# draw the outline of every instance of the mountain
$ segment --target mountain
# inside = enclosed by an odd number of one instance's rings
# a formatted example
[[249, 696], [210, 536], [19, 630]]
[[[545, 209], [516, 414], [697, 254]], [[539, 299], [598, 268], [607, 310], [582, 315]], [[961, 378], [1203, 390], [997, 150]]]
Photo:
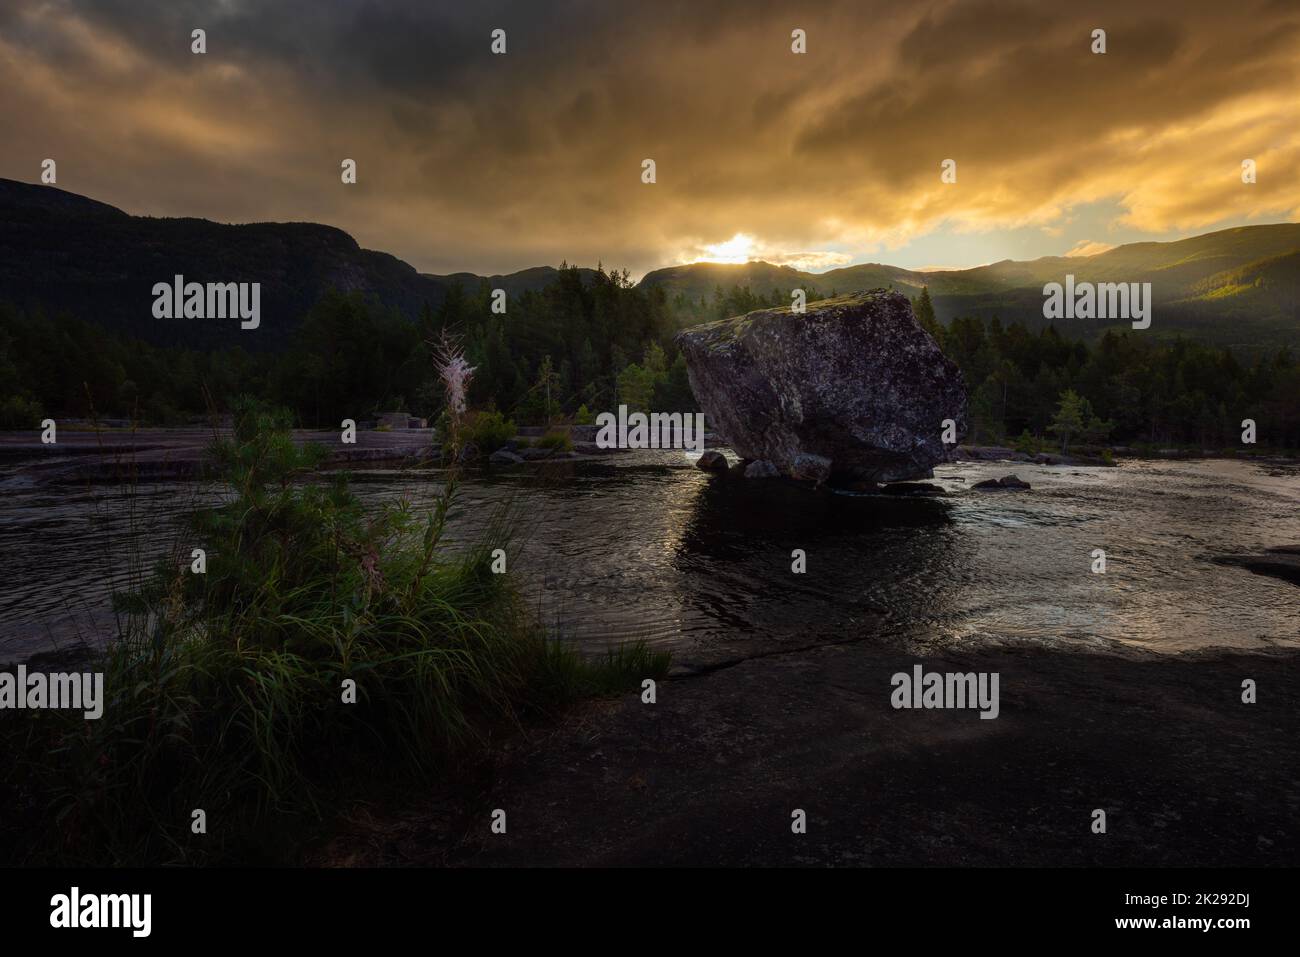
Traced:
[[662, 287], [670, 299], [680, 295], [690, 302], [710, 301], [717, 287], [728, 291], [733, 285], [748, 286], [753, 292], [766, 294], [776, 290], [784, 292], [794, 288], [812, 289], [827, 296], [834, 292], [855, 291], [890, 286], [916, 294], [926, 283], [925, 274], [880, 264], [865, 264], [814, 274], [761, 261], [752, 261], [742, 264], [696, 263], [658, 269], [646, 274], [640, 282], [643, 287]]
[[[524, 269], [511, 274], [484, 276], [467, 272], [461, 272], [444, 275], [426, 275], [444, 286], [459, 283], [466, 291], [477, 290], [482, 283], [486, 283], [490, 289], [504, 289], [507, 293], [508, 297], [512, 298], [525, 292], [543, 289], [559, 276], [559, 269], [549, 266], [540, 266]], [[595, 275], [596, 270], [588, 268], [578, 268], [578, 272], [585, 283]]]
[[[482, 282], [515, 296], [550, 285], [559, 271], [546, 265], [503, 275], [423, 275], [395, 256], [362, 248], [342, 229], [311, 223], [218, 224], [204, 219], [135, 217], [109, 205], [51, 187], [0, 179], [0, 300], [53, 314], [63, 311], [157, 343], [208, 347], [238, 343], [253, 350], [282, 348], [307, 311], [326, 290], [360, 291], [414, 320], [426, 303], [435, 309], [455, 284], [475, 291]], [[1043, 285], [1073, 274], [1078, 282], [1151, 282], [1154, 304], [1151, 335], [1182, 333], [1245, 351], [1300, 341], [1300, 224], [1285, 223], [1233, 228], [1173, 242], [1130, 243], [1089, 257], [1046, 257], [1026, 262], [1007, 260], [965, 270], [915, 271], [877, 263], [854, 265], [816, 274], [759, 261], [740, 264], [695, 263], [650, 271], [639, 283], [690, 303], [710, 302], [717, 287], [747, 286], [759, 295], [801, 287], [829, 296], [885, 286], [915, 297], [926, 286], [943, 323], [959, 315], [1019, 320], [1032, 327], [1042, 326]], [[152, 286], [177, 274], [198, 282], [261, 282], [261, 322], [258, 336], [244, 333], [227, 321], [173, 322], [152, 317]], [[1068, 333], [1089, 337], [1106, 326], [1094, 320], [1057, 320]]]
[[[334, 227], [310, 223], [263, 223], [228, 225], [195, 218], [134, 217], [116, 208], [57, 188], [0, 179], [0, 300], [53, 314], [65, 311], [148, 341], [206, 348], [237, 343], [254, 350], [282, 348], [307, 311], [326, 290], [360, 291], [414, 319], [426, 303], [436, 309], [455, 281], [475, 290], [483, 278], [467, 273], [444, 277], [425, 275], [391, 254], [362, 249], [350, 235]], [[154, 319], [152, 285], [178, 275], [197, 282], [260, 282], [261, 324], [255, 336], [223, 320], [178, 322]], [[547, 286], [557, 272], [549, 266], [486, 279], [512, 295]]]
[[[645, 275], [642, 285], [662, 286], [670, 297], [681, 294], [691, 301], [710, 300], [716, 288], [742, 285], [761, 295], [798, 288], [843, 294], [876, 287], [893, 288], [912, 297], [928, 286], [939, 319], [944, 323], [959, 315], [1018, 320], [1034, 328], [1048, 324], [1042, 315], [1044, 285], [1074, 274], [1076, 282], [1150, 282], [1154, 301], [1152, 331], [1156, 335], [1182, 333], [1249, 352], [1261, 347], [1300, 341], [1300, 224], [1286, 223], [1232, 228], [1173, 242], [1131, 243], [1088, 257], [1047, 257], [1025, 262], [1007, 260], [965, 270], [913, 271], [880, 264], [862, 264], [814, 274], [760, 262], [737, 264], [700, 263], [657, 270]], [[1107, 327], [1100, 321], [1063, 320], [1067, 329], [1085, 337]]]
[[[1004, 262], [969, 270], [933, 274], [930, 292], [941, 321], [958, 314], [986, 316], [997, 314], [1041, 325], [1042, 287], [1046, 282], [1061, 282], [1068, 272], [1079, 282], [1150, 282], [1154, 304], [1151, 331], [1157, 335], [1179, 333], [1246, 351], [1300, 340], [1300, 296], [1296, 287], [1300, 274], [1300, 224], [1285, 223], [1232, 228], [1172, 242], [1127, 244], [1090, 257], [1049, 257], [1025, 263]], [[1101, 322], [1092, 322], [1091, 332], [1104, 327]]]

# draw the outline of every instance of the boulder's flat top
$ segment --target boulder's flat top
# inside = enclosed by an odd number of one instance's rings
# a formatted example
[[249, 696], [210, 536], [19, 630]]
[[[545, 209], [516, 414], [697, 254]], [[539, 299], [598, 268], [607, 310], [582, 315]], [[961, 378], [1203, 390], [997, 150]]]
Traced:
[[850, 294], [808, 302], [804, 314], [796, 313], [788, 306], [771, 307], [690, 327], [679, 333], [680, 337], [697, 337], [707, 338], [738, 337], [765, 319], [812, 319], [823, 314], [839, 314], [846, 310], [861, 306], [878, 303], [883, 306], [891, 296], [902, 296], [884, 289], [877, 289], [866, 292]]

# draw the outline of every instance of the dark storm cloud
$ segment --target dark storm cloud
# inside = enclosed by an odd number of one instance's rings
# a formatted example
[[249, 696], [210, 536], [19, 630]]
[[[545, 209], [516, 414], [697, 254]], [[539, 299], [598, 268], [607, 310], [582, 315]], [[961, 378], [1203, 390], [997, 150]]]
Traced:
[[[771, 259], [791, 250], [867, 251], [934, 232], [1060, 225], [1081, 202], [1118, 201], [1128, 225], [1153, 232], [1298, 210], [1297, 78], [1300, 20], [1292, 5], [1271, 2], [1066, 5], [989, 0], [879, 3], [371, 3], [56, 2], [21, 0], [0, 9], [0, 174], [33, 181], [45, 156], [59, 159], [60, 185], [138, 212], [231, 220], [308, 219], [332, 223], [429, 271], [500, 271], [564, 259], [652, 269], [744, 232]], [[1236, 172], [1247, 156], [1260, 161], [1260, 184], [1244, 189]], [[343, 187], [337, 173], [344, 156], [358, 160], [359, 184]], [[492, 56], [488, 36], [495, 26], [508, 30], [509, 54]], [[958, 185], [940, 184], [939, 162], [957, 159]], [[190, 30], [207, 30], [207, 56], [190, 54]], [[1093, 27], [1108, 30], [1105, 56], [1088, 51]], [[639, 182], [644, 157], [659, 164], [656, 186]], [[790, 30], [808, 33], [808, 54], [790, 53]]]

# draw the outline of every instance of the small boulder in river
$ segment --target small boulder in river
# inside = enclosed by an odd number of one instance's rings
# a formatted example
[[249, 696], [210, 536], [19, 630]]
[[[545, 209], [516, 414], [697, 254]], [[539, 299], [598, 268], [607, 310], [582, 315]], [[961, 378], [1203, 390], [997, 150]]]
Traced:
[[[676, 337], [686, 359], [691, 387], [713, 428], [741, 458], [769, 463], [778, 474], [821, 482], [829, 476], [885, 483], [933, 476], [933, 465], [952, 460], [966, 427], [967, 393], [961, 373], [916, 321], [907, 297], [881, 289], [809, 304], [801, 315], [786, 307], [765, 310], [684, 330]], [[944, 420], [952, 420], [954, 434], [944, 443]]]
[[707, 472], [726, 472], [729, 467], [728, 461], [722, 453], [715, 450], [706, 450], [695, 463], [697, 468]]
[[972, 489], [983, 490], [1027, 490], [1031, 488], [1031, 484], [1019, 479], [1017, 475], [1012, 474], [999, 479], [990, 479], [978, 482], [972, 485]]

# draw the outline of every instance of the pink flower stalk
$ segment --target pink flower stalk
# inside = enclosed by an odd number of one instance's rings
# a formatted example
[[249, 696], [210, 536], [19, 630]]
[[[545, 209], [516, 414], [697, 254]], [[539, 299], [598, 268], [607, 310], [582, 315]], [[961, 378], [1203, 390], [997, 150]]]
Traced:
[[441, 341], [435, 353], [435, 367], [444, 384], [449, 406], [455, 415], [463, 414], [466, 410], [466, 394], [475, 369], [469, 365], [459, 344], [444, 332]]
[[372, 545], [361, 555], [361, 564], [368, 592], [377, 592], [382, 591], [384, 583], [383, 576], [378, 564], [379, 557], [375, 549]]

